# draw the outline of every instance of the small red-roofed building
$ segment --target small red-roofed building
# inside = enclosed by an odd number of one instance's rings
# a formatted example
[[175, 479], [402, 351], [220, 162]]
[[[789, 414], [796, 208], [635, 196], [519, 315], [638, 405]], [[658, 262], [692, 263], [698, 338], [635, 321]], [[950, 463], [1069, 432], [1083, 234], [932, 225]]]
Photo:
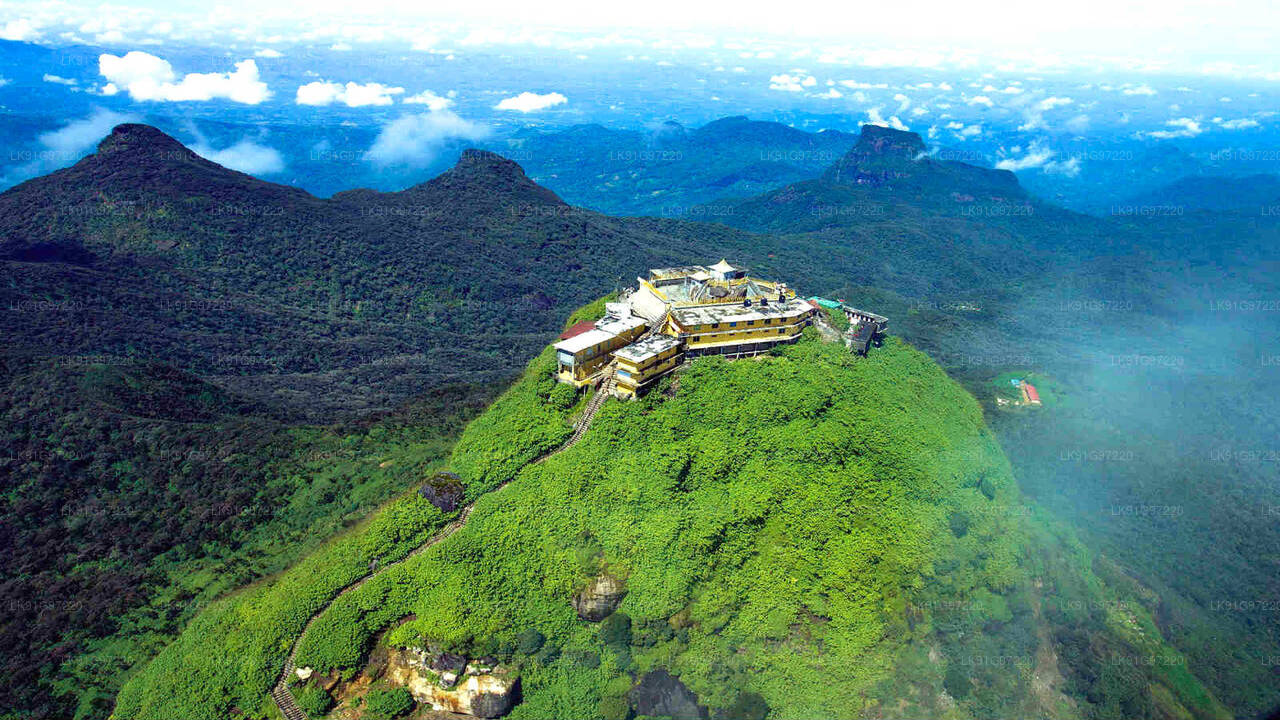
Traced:
[[1024, 381], [1021, 386], [1023, 397], [1028, 404], [1035, 405], [1041, 405], [1041, 400], [1037, 390], [1034, 385], [1031, 384]]

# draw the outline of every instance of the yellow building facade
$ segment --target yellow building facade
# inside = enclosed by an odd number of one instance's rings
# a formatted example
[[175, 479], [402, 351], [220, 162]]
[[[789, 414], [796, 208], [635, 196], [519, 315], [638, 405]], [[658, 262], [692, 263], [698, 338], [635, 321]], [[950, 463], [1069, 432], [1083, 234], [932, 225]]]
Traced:
[[643, 339], [617, 351], [615, 357], [617, 361], [615, 395], [622, 398], [630, 398], [642, 393], [657, 380], [671, 371], [682, 361], [683, 351], [681, 342], [675, 337], [660, 334]]
[[795, 342], [811, 322], [816, 310], [806, 302], [792, 298], [787, 300], [752, 304], [705, 306], [675, 309], [669, 315], [667, 333], [682, 339], [687, 354], [694, 356], [709, 354], [753, 354], [764, 351], [778, 344]]
[[594, 328], [556, 343], [557, 377], [560, 381], [580, 387], [595, 381], [598, 375], [610, 361], [615, 351], [634, 342], [645, 330], [647, 325], [643, 318], [633, 316], [623, 317], [608, 315], [595, 324]]

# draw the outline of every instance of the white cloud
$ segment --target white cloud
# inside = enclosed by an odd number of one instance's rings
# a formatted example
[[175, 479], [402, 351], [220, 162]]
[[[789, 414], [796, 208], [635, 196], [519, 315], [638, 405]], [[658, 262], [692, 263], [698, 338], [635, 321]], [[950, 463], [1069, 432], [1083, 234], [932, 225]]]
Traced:
[[285, 168], [285, 162], [280, 152], [268, 146], [245, 139], [225, 148], [217, 150], [202, 140], [191, 146], [192, 151], [209, 160], [231, 169], [253, 175], [262, 175], [282, 172]]
[[318, 81], [299, 86], [295, 95], [295, 104], [313, 106], [325, 106], [340, 102], [350, 107], [375, 106], [384, 106], [393, 104], [393, 96], [405, 93], [404, 88], [388, 86], [374, 82], [363, 84], [348, 82], [344, 85], [337, 83]]
[[885, 83], [865, 83], [850, 79], [839, 81], [839, 84], [845, 87], [856, 90], [877, 89], [887, 89], [888, 85]]
[[790, 92], [803, 92], [805, 88], [814, 87], [817, 83], [817, 79], [810, 75], [798, 74], [794, 75], [790, 74], [778, 74], [772, 76], [769, 81], [771, 90], [785, 91]]
[[14, 41], [30, 42], [38, 39], [42, 36], [39, 28], [25, 18], [18, 18], [7, 22], [0, 29], [0, 39]]
[[1040, 111], [1048, 111], [1060, 107], [1072, 104], [1073, 100], [1069, 97], [1063, 97], [1051, 96], [1040, 101], [1037, 106]]
[[513, 97], [505, 98], [496, 105], [494, 109], [529, 113], [544, 110], [557, 105], [567, 103], [567, 99], [563, 94], [556, 92], [540, 94], [525, 91]]
[[992, 107], [993, 103], [988, 97], [980, 95], [968, 99], [966, 102], [970, 105], [983, 105], [987, 107]]
[[1203, 130], [1199, 122], [1191, 118], [1183, 118], [1167, 120], [1165, 125], [1174, 129], [1168, 130], [1150, 131], [1147, 136], [1159, 139], [1190, 138], [1201, 134]]
[[429, 110], [434, 111], [443, 110], [451, 106], [453, 102], [450, 98], [437, 95], [428, 89], [415, 95], [405, 97], [403, 101], [406, 104], [417, 104], [426, 105]]
[[[1056, 152], [1040, 143], [1033, 141], [1023, 157], [1005, 157], [996, 163], [995, 168], [1017, 172], [1023, 170], [1038, 169], [1045, 173], [1052, 174], [1058, 174], [1073, 177], [1080, 173], [1080, 158], [1070, 158], [1066, 160], [1053, 160], [1058, 156]], [[1009, 150], [1015, 154], [1021, 150], [1017, 146]]]
[[255, 56], [270, 59], [279, 58], [283, 57], [283, 53], [280, 52], [271, 48], [265, 48], [255, 52]]
[[1074, 104], [1073, 98], [1065, 97], [1051, 96], [1041, 100], [1034, 105], [1023, 110], [1024, 122], [1018, 126], [1018, 130], [1024, 132], [1046, 128], [1043, 116], [1045, 112], [1061, 107]]
[[78, 85], [78, 81], [75, 79], [63, 77], [45, 73], [41, 79], [45, 82], [69, 86], [74, 86]]
[[447, 142], [460, 139], [473, 140], [482, 138], [488, 134], [487, 128], [463, 119], [450, 111], [444, 110], [414, 115], [405, 115], [390, 122], [383, 127], [370, 149], [368, 156], [371, 163], [380, 168], [395, 166], [419, 168], [429, 165]]
[[885, 119], [882, 115], [882, 108], [878, 106], [870, 108], [866, 111], [868, 118], [867, 124], [879, 126], [884, 126], [903, 131], [908, 131], [909, 129], [896, 115]]
[[160, 57], [139, 51], [132, 51], [121, 57], [103, 53], [99, 58], [99, 72], [108, 81], [103, 90], [104, 94], [110, 95], [124, 89], [132, 99], [140, 101], [202, 101], [221, 98], [244, 104], [259, 104], [271, 96], [266, 84], [260, 80], [256, 61], [249, 59], [236, 63], [234, 72], [227, 73], [188, 73], [179, 80], [170, 63]]
[[1066, 129], [1075, 133], [1080, 133], [1084, 132], [1089, 128], [1090, 122], [1089, 116], [1084, 114], [1079, 114], [1067, 121], [1065, 124]]
[[1018, 158], [1006, 158], [999, 161], [994, 166], [998, 169], [1015, 171], [1041, 167], [1054, 156], [1055, 152], [1047, 148], [1030, 148], [1025, 156]]
[[1136, 95], [1149, 96], [1156, 95], [1158, 92], [1145, 83], [1134, 87], [1127, 87], [1121, 91], [1126, 95]]
[[88, 117], [70, 122], [62, 128], [42, 134], [37, 138], [37, 145], [30, 153], [33, 160], [5, 173], [4, 183], [9, 184], [47, 173], [73, 163], [90, 152], [116, 125], [140, 120], [136, 115], [119, 113], [96, 107]]
[[1220, 118], [1214, 118], [1214, 122], [1222, 128], [1229, 130], [1235, 130], [1259, 127], [1259, 123], [1255, 120], [1247, 118], [1240, 118], [1229, 120], [1224, 120]]

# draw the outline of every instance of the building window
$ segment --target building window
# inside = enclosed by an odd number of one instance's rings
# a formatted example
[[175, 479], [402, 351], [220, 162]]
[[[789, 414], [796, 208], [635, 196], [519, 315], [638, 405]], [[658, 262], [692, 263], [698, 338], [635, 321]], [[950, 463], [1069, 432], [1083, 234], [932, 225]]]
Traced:
[[753, 326], [755, 323], [754, 319], [746, 322], [748, 326]]
[[737, 326], [737, 322], [731, 322], [730, 325], [730, 327], [735, 327]]

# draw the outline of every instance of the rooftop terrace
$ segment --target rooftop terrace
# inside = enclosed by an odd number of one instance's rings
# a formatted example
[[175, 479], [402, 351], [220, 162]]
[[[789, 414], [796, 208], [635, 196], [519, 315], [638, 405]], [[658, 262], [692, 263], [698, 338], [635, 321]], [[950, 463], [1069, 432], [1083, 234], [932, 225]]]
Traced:
[[810, 306], [804, 301], [793, 299], [782, 303], [774, 301], [766, 305], [756, 302], [748, 307], [740, 303], [728, 305], [708, 305], [676, 309], [672, 311], [672, 316], [680, 325], [684, 326], [732, 322], [740, 322], [773, 318], [790, 318], [810, 312]]
[[615, 353], [615, 357], [637, 364], [641, 363], [666, 351], [678, 346], [680, 342], [677, 338], [666, 335], [653, 335], [623, 348]]

